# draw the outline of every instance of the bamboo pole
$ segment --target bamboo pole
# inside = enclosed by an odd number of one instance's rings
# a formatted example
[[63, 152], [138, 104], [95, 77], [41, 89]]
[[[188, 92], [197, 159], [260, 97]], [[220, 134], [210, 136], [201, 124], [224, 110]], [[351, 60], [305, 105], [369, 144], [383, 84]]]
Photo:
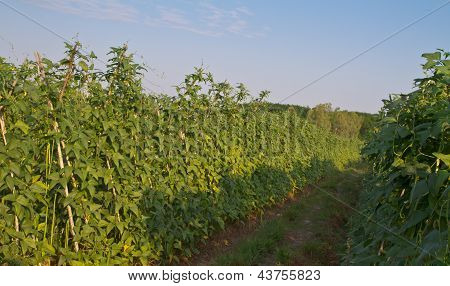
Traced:
[[[40, 54], [37, 52], [35, 52], [36, 61], [37, 61], [38, 72], [40, 75], [42, 80], [44, 80], [45, 76], [45, 71], [43, 68]], [[67, 153], [65, 157], [68, 166], [72, 166], [68, 156]], [[76, 187], [76, 183], [75, 179], [72, 174], [72, 177], [71, 175], [73, 187]], [[64, 140], [61, 140], [61, 144], [62, 150], [65, 150], [65, 144]], [[67, 85], [67, 78], [63, 86], [64, 91]], [[48, 100], [49, 107], [51, 104], [51, 110], [53, 110], [53, 107], [50, 100]], [[58, 123], [56, 121], [57, 127], [59, 129]], [[61, 92], [60, 95], [61, 96], [62, 96]], [[71, 65], [70, 65], [71, 67], [73, 66]]]
[[[3, 111], [4, 106], [0, 106], [0, 128], [4, 145], [6, 146], [7, 145], [6, 132], [6, 123]], [[17, 215], [14, 215], [14, 224], [16, 232], [19, 232], [20, 228], [19, 227], [19, 221]], [[9, 96], [11, 96], [14, 89], [17, 83], [17, 79], [16, 78], [13, 82], [12, 87], [8, 95]], [[14, 177], [14, 175], [11, 171], [9, 176]], [[12, 191], [13, 191], [13, 195], [15, 192], [15, 186]]]
[[69, 81], [72, 76], [72, 74], [74, 63], [74, 59], [79, 45], [78, 41], [74, 46], [70, 54], [68, 65], [68, 71], [65, 78], [62, 89], [61, 90], [59, 94], [59, 101], [62, 102], [62, 98], [64, 94], [67, 87]]
[[[67, 205], [67, 210], [69, 219], [70, 231], [73, 238], [75, 238], [74, 224], [72, 210], [70, 205]], [[64, 169], [64, 165], [60, 141], [58, 139], [57, 144], [57, 148], [58, 162], [61, 169]], [[68, 185], [66, 184], [65, 183], [64, 190], [65, 197], [68, 197], [69, 194], [68, 189]], [[74, 241], [74, 247], [76, 252], [78, 252], [79, 248], [78, 243], [77, 241]], [[58, 127], [55, 123], [54, 126], [55, 131], [58, 131]]]
[[[112, 175], [110, 176], [111, 182], [113, 185], [112, 191], [114, 199], [116, 199], [116, 187], [115, 189]], [[111, 169], [108, 157], [106, 155], [106, 161], [108, 169]], [[120, 222], [120, 216], [118, 212], [116, 212], [116, 216], [118, 221]]]
[[[108, 170], [111, 169], [109, 161], [109, 160], [106, 156], [106, 161], [108, 169]], [[113, 186], [112, 190], [114, 198], [116, 198], [116, 190], [114, 186], [114, 185]], [[113, 183], [114, 184], [113, 179], [112, 176], [112, 174], [110, 177], [112, 185]]]
[[[68, 214], [69, 222], [70, 232], [74, 240], [74, 246], [75, 252], [78, 252], [79, 248], [78, 242], [75, 239], [75, 235], [73, 215], [71, 206], [67, 205], [66, 209]], [[59, 100], [62, 101], [62, 97], [65, 89], [70, 78], [69, 74], [73, 73], [72, 72], [73, 62], [74, 52], [73, 52], [69, 61], [69, 67], [70, 69], [67, 74], [64, 82], [63, 87], [59, 95]], [[56, 141], [57, 149], [58, 162], [60, 169], [64, 169], [64, 163], [62, 150], [61, 145], [64, 144], [61, 139]], [[38, 67], [39, 72], [42, 79], [46, 78], [45, 77], [45, 72], [43, 68], [41, 59], [40, 54], [36, 52], [35, 55]], [[55, 132], [60, 132], [58, 123], [56, 119], [53, 122], [53, 128]], [[65, 184], [64, 189], [64, 193], [65, 197], [68, 197], [69, 193], [67, 184]], [[53, 105], [50, 99], [48, 101], [48, 105], [51, 111], [54, 111]], [[70, 165], [70, 163], [67, 164]]]

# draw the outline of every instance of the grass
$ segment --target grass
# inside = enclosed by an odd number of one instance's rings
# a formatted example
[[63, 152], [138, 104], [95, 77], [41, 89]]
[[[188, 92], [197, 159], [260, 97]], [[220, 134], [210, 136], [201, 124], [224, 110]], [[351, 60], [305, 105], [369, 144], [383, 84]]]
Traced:
[[231, 253], [222, 255], [217, 258], [217, 265], [257, 265], [268, 253], [272, 253], [283, 238], [283, 235], [285, 231], [285, 225], [279, 221], [275, 220], [266, 223], [262, 225], [255, 236], [240, 243]]
[[341, 170], [333, 170], [323, 179], [308, 194], [299, 196], [296, 201], [280, 211], [278, 216], [262, 223], [254, 232], [241, 239], [228, 250], [213, 258], [209, 264], [218, 265], [338, 265], [340, 254], [344, 252], [347, 235], [346, 223], [352, 210], [328, 195], [331, 194], [350, 205], [354, 205], [362, 186], [362, 181], [365, 171], [365, 164], [358, 163]]

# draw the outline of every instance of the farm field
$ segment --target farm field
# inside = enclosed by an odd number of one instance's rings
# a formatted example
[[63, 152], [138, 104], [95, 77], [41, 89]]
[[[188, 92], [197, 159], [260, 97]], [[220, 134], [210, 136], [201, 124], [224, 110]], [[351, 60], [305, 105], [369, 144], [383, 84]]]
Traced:
[[424, 54], [426, 78], [416, 80], [417, 91], [406, 95], [391, 96], [378, 115], [334, 110], [329, 103], [307, 108], [266, 103], [269, 91], [262, 91], [254, 98], [244, 85], [215, 81], [213, 75], [198, 67], [176, 88], [177, 96], [147, 93], [142, 86], [143, 69], [124, 46], [111, 49], [106, 71], [98, 71], [94, 66], [95, 55], [81, 53], [81, 44], [67, 45], [66, 57], [57, 63], [37, 55], [18, 66], [0, 57], [0, 117], [2, 141], [0, 145], [0, 264], [5, 265], [268, 265], [449, 265], [448, 229], [449, 215], [449, 98], [450, 66], [449, 53], [442, 51]]

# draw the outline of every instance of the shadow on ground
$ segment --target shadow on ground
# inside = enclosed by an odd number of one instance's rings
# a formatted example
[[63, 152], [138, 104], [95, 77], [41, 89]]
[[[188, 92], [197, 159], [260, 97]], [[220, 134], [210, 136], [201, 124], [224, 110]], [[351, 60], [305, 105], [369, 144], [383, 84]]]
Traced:
[[199, 255], [192, 258], [188, 264], [195, 265], [339, 265], [341, 255], [346, 250], [347, 229], [346, 224], [352, 213], [351, 207], [355, 206], [359, 193], [362, 188], [362, 180], [366, 173], [366, 167], [364, 163], [353, 163], [341, 170], [330, 167], [325, 176], [315, 184], [308, 185], [285, 202], [269, 209], [262, 217], [252, 217], [243, 223], [235, 223], [213, 237], [202, 246]]

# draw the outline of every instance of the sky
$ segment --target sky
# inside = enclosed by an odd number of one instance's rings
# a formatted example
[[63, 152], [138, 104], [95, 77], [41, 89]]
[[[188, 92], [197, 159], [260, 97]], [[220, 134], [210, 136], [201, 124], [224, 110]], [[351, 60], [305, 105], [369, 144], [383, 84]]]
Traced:
[[[255, 97], [260, 90], [271, 90], [270, 102], [278, 102], [368, 48], [448, 1], [444, 0], [386, 0], [370, 1], [347, 0], [237, 1], [216, 1], [102, 0], [0, 0], [0, 56], [8, 58], [12, 62], [19, 62], [27, 57], [32, 58], [34, 50], [51, 59], [60, 59], [64, 52], [64, 41], [1, 3], [6, 3], [66, 39], [78, 39], [86, 50], [93, 50], [101, 59], [106, 60], [109, 47], [127, 43], [131, 52], [136, 53], [137, 61], [147, 65], [151, 68], [147, 74], [145, 84], [148, 89], [158, 93], [175, 94], [174, 86], [182, 82], [185, 76], [202, 64], [218, 81], [227, 80], [234, 84], [244, 82]], [[407, 93], [413, 90], [413, 79], [423, 77], [421, 54], [441, 48], [450, 51], [450, 3], [435, 13], [388, 40], [377, 47], [288, 99], [284, 103], [308, 106], [329, 102], [342, 109], [375, 113], [382, 107], [382, 100], [392, 94]]]

